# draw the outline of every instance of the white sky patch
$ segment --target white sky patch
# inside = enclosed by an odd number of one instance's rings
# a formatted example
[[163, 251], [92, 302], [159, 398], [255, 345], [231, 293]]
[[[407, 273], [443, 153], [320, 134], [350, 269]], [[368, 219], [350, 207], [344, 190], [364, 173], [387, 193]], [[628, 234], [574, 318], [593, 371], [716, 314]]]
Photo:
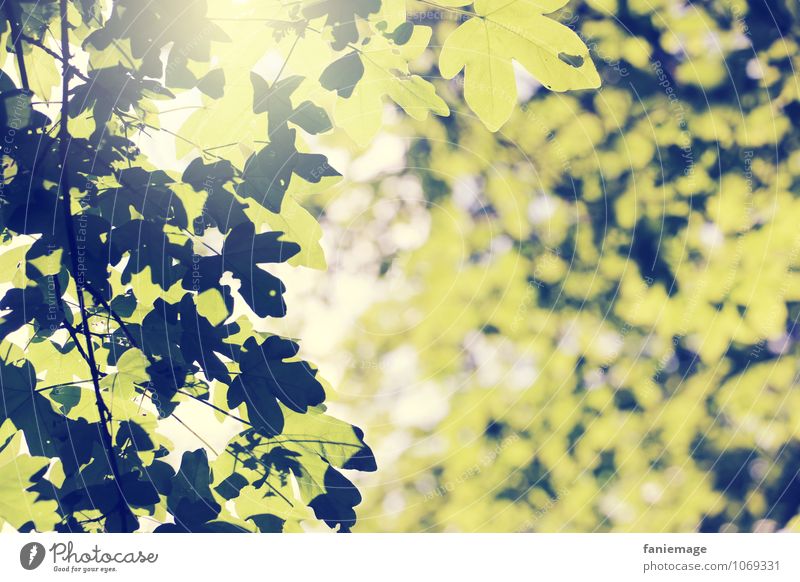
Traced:
[[480, 183], [476, 176], [462, 176], [455, 179], [451, 195], [453, 200], [459, 207], [468, 211], [472, 208], [479, 199]]
[[406, 142], [399, 137], [387, 134], [380, 134], [367, 151], [353, 162], [348, 171], [348, 176], [351, 180], [361, 182], [369, 182], [384, 173], [395, 173], [401, 171], [405, 166]]
[[446, 417], [450, 410], [449, 399], [440, 386], [434, 382], [425, 382], [407, 386], [395, 403], [390, 415], [392, 424], [399, 427], [416, 428], [424, 430], [432, 430]]
[[514, 60], [512, 62], [514, 71], [518, 97], [517, 98], [519, 103], [524, 103], [530, 100], [533, 96], [542, 86], [524, 67]]
[[724, 235], [717, 225], [712, 222], [706, 222], [700, 227], [699, 238], [701, 243], [709, 250], [713, 250], [724, 242]]
[[535, 224], [541, 224], [553, 217], [557, 210], [558, 200], [547, 194], [542, 193], [531, 201], [528, 207], [528, 218]]

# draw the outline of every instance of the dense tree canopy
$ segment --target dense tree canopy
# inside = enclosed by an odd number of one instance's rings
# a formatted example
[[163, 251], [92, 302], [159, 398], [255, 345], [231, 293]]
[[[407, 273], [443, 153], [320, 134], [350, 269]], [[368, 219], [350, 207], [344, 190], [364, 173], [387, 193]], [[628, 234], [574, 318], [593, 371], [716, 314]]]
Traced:
[[[3, 136], [0, 224], [3, 234], [0, 368], [0, 520], [19, 530], [98, 531], [286, 531], [316, 519], [341, 532], [352, 528], [361, 495], [341, 470], [374, 471], [377, 464], [361, 430], [326, 414], [325, 387], [315, 368], [300, 358], [298, 342], [272, 333], [271, 320], [286, 315], [285, 286], [274, 273], [278, 263], [324, 269], [319, 225], [295, 197], [331, 187], [340, 174], [314, 146], [323, 134], [343, 134], [357, 144], [368, 144], [380, 128], [385, 105], [393, 102], [416, 121], [450, 112], [430, 81], [412, 72], [408, 64], [427, 51], [433, 29], [409, 21], [403, 0], [312, 0], [297, 2], [86, 0], [5, 0], [2, 4], [0, 59], [0, 124]], [[461, 23], [440, 54], [443, 73], [450, 78], [465, 67], [466, 101], [492, 129], [507, 120], [514, 102], [511, 59], [517, 59], [544, 83], [558, 90], [598, 86], [599, 80], [585, 46], [569, 28], [546, 16], [565, 2], [528, 3], [481, 0], [468, 10], [468, 2], [442, 2], [462, 13]], [[479, 27], [492, 40], [476, 58], [469, 39]], [[172, 129], [176, 114], [185, 118], [178, 132]], [[489, 92], [496, 74], [502, 90]]]

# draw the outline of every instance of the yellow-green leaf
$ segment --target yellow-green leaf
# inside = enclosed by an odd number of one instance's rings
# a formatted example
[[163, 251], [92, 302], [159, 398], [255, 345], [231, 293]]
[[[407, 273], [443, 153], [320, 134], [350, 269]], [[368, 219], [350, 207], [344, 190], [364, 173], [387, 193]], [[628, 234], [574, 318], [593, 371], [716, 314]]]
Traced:
[[39, 531], [50, 531], [60, 519], [56, 511], [58, 507], [56, 501], [38, 500], [38, 494], [27, 490], [33, 485], [32, 478], [49, 464], [46, 458], [19, 454], [22, 440], [22, 431], [9, 436], [14, 430], [13, 424], [7, 420], [0, 428], [0, 524], [5, 521], [17, 529], [31, 520]]
[[509, 119], [518, 98], [512, 60], [517, 61], [548, 89], [558, 91], [594, 88], [600, 86], [600, 78], [583, 41], [569, 28], [544, 15], [565, 4], [560, 0], [531, 2], [527, 0], [479, 0], [474, 5], [476, 16], [464, 23], [446, 39], [440, 55], [440, 69], [444, 77], [451, 78], [465, 68], [465, 98], [468, 104], [490, 130], [496, 131]]

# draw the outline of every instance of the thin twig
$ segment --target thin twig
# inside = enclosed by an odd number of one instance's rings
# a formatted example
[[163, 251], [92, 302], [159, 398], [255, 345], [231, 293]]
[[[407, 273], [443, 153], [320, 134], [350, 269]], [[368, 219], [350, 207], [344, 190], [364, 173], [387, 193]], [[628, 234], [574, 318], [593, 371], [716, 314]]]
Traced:
[[79, 340], [78, 335], [77, 329], [68, 322], [65, 319], [62, 324], [69, 334], [75, 344], [78, 351], [82, 358], [87, 362], [89, 362], [89, 358], [86, 352], [81, 344]]
[[80, 380], [51, 385], [35, 389], [34, 392], [43, 392], [49, 390], [53, 390], [65, 387], [73, 386], [77, 384], [89, 383], [94, 381], [91, 379], [87, 379], [83, 380]]
[[218, 450], [217, 452], [213, 446], [212, 446], [202, 437], [195, 431], [190, 427], [183, 421], [173, 412], [170, 416], [173, 418], [206, 446], [210, 450], [216, 455], [219, 456]]
[[254, 425], [248, 421], [241, 418], [217, 406], [210, 402], [192, 394], [178, 388], [177, 392], [184, 395], [188, 396], [193, 399], [231, 418], [251, 427], [254, 427]]
[[[251, 452], [252, 458], [265, 469], [264, 480], [264, 484], [268, 486], [268, 487], [285, 501], [290, 507], [294, 507], [293, 503], [273, 485], [267, 480], [269, 468], [264, 462]], [[230, 454], [238, 461], [244, 464], [235, 452], [226, 447], [225, 451]]]
[[[56, 60], [63, 64], [64, 60], [63, 57], [36, 39], [20, 32], [19, 37], [28, 44], [36, 47], [43, 51]], [[87, 82], [91, 82], [90, 78], [74, 67], [71, 67], [73, 75]]]
[[146, 127], [155, 131], [161, 131], [170, 135], [192, 146], [208, 156], [215, 158], [221, 161], [227, 161], [222, 156], [212, 153], [195, 142], [177, 133], [165, 128], [154, 126], [135, 116], [125, 112], [117, 108], [114, 108], [114, 112], [118, 117], [132, 119], [141, 127]]
[[273, 87], [277, 83], [285, 69], [288, 64], [288, 62], [292, 55], [300, 39], [300, 35], [296, 35], [293, 43], [281, 67], [275, 77], [273, 81]]
[[[130, 343], [134, 348], [139, 349], [138, 343], [133, 336], [125, 323], [105, 299], [90, 283], [86, 283], [85, 288], [92, 296], [96, 302], [99, 302], [120, 328]], [[152, 359], [146, 354], [145, 354], [151, 364], [153, 363]]]

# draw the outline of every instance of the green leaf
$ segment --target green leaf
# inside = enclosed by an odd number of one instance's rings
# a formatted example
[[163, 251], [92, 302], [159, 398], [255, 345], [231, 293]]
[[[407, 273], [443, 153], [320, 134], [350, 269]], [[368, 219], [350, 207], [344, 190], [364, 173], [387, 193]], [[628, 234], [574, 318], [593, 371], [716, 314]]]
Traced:
[[289, 195], [284, 199], [280, 214], [266, 213], [265, 220], [273, 230], [279, 231], [284, 233], [282, 240], [299, 244], [300, 252], [288, 260], [289, 264], [295, 266], [303, 266], [315, 269], [324, 270], [327, 266], [323, 248], [320, 243], [323, 233], [322, 228], [314, 216]]
[[153, 441], [148, 433], [142, 426], [135, 422], [126, 420], [121, 422], [115, 436], [116, 443], [118, 447], [130, 446], [136, 451], [149, 451], [155, 449]]
[[205, 94], [214, 99], [218, 99], [222, 98], [224, 94], [225, 78], [224, 71], [221, 69], [214, 69], [200, 79], [197, 84], [198, 89]]
[[371, 14], [377, 12], [381, 6], [380, 0], [322, 0], [308, 3], [303, 9], [303, 15], [309, 18], [317, 18], [327, 14], [326, 25], [331, 27], [334, 40], [332, 44], [334, 50], [341, 50], [346, 47], [348, 43], [355, 43], [359, 37], [357, 25], [357, 16], [365, 19]]
[[[279, 279], [258, 266], [259, 264], [282, 262], [287, 260], [298, 253], [300, 248], [296, 243], [282, 240], [282, 232], [255, 233], [255, 225], [251, 222], [244, 222], [232, 230], [225, 240], [221, 254], [196, 259], [193, 268], [184, 275], [183, 288], [201, 293], [218, 287], [218, 281], [225, 272], [231, 272], [234, 277], [240, 281], [239, 293], [255, 313], [261, 317], [271, 316], [280, 317], [286, 313], [286, 307], [282, 297], [285, 287]], [[227, 299], [230, 294], [226, 293], [222, 298], [228, 312]], [[214, 311], [212, 319], [216, 320], [220, 314]], [[208, 299], [204, 296], [203, 303]]]
[[187, 167], [182, 177], [183, 181], [191, 186], [197, 192], [204, 191], [208, 194], [203, 205], [203, 214], [202, 221], [196, 220], [192, 222], [196, 234], [203, 236], [206, 225], [215, 226], [224, 234], [232, 228], [248, 220], [244, 212], [245, 205], [240, 202], [229, 188], [236, 174], [236, 170], [228, 160], [216, 160], [206, 165], [201, 158], [195, 158]]
[[219, 484], [215, 487], [215, 491], [220, 494], [224, 498], [229, 500], [238, 496], [243, 487], [248, 485], [247, 479], [238, 473], [232, 473]]
[[68, 415], [71, 409], [75, 407], [80, 402], [82, 390], [76, 386], [64, 386], [62, 387], [57, 387], [50, 392], [51, 399], [60, 404], [62, 413]]
[[258, 203], [275, 212], [280, 211], [282, 201], [290, 182], [295, 161], [296, 151], [293, 144], [286, 140], [271, 143], [249, 158], [245, 166], [243, 174], [244, 181], [237, 190], [240, 195], [255, 199]]
[[273, 128], [285, 123], [290, 116], [293, 109], [291, 101], [291, 96], [304, 80], [302, 76], [292, 76], [279, 80], [271, 86], [262, 77], [252, 72], [250, 76], [253, 89], [253, 113], [270, 113], [270, 127]]
[[201, 532], [214, 530], [215, 519], [220, 515], [221, 507], [212, 494], [210, 487], [212, 476], [207, 454], [202, 448], [197, 450], [185, 452], [182, 457], [180, 467], [173, 481], [172, 489], [167, 499], [167, 505], [175, 520], [174, 524], [165, 524], [156, 529], [157, 532]]
[[278, 533], [282, 532], [285, 521], [274, 515], [270, 514], [258, 514], [248, 517], [258, 528], [261, 533]]
[[303, 450], [315, 453], [335, 467], [370, 472], [378, 468], [372, 451], [363, 440], [363, 433], [359, 428], [334, 418], [316, 409], [311, 409], [305, 414], [286, 412], [283, 433], [275, 439], [285, 447], [296, 450]]
[[39, 494], [29, 490], [38, 481], [48, 464], [48, 459], [43, 457], [33, 457], [20, 453], [23, 432], [15, 431], [14, 426], [9, 420], [0, 426], [0, 522], [5, 521], [15, 528], [19, 528], [30, 521], [38, 531], [50, 531], [60, 520], [57, 501], [51, 500], [39, 500]]
[[294, 129], [282, 132], [265, 147], [248, 159], [243, 172], [243, 182], [237, 190], [238, 195], [252, 198], [266, 208], [274, 212], [280, 212], [282, 202], [294, 174], [309, 182], [315, 183], [320, 181], [322, 177], [340, 175], [327, 161], [324, 155], [299, 153], [294, 144], [296, 132]]
[[332, 125], [330, 119], [324, 109], [315, 105], [309, 101], [303, 101], [291, 114], [289, 121], [293, 122], [310, 134], [316, 134], [323, 133], [332, 129]]
[[315, 406], [323, 402], [325, 395], [323, 387], [316, 378], [316, 371], [305, 362], [299, 361], [286, 361], [297, 356], [300, 347], [292, 341], [272, 335], [259, 345], [254, 338], [250, 338], [244, 343], [242, 355], [239, 362], [241, 371], [229, 388], [227, 397], [229, 407], [234, 408], [245, 402], [247, 408], [249, 421], [263, 434], [270, 436], [280, 434], [284, 425], [283, 414], [276, 400], [294, 412], [306, 412], [309, 406]]
[[362, 48], [359, 58], [364, 68], [363, 77], [354, 88], [351, 95], [345, 99], [341, 93], [335, 109], [335, 119], [357, 143], [364, 146], [370, 143], [382, 125], [384, 109], [384, 98], [388, 97], [403, 109], [412, 118], [422, 121], [431, 113], [443, 116], [449, 115], [449, 106], [437, 95], [433, 85], [422, 77], [410, 73], [408, 61], [425, 51], [432, 29], [425, 27], [414, 27], [412, 38], [405, 46], [398, 48], [383, 36], [374, 36], [368, 45]]
[[560, 0], [540, 0], [533, 2], [526, 0], [477, 0], [474, 5], [476, 16], [461, 25], [446, 40], [440, 53], [439, 66], [444, 78], [453, 78], [461, 69], [465, 69], [465, 82], [464, 93], [467, 103], [490, 130], [497, 131], [510, 117], [517, 100], [516, 82], [511, 59], [517, 61], [549, 90], [562, 91], [600, 87], [600, 78], [583, 41], [569, 28], [543, 15], [563, 6], [567, 2]]
[[467, 6], [473, 2], [473, 0], [430, 0], [433, 4], [444, 7], [460, 7]]
[[358, 54], [354, 51], [328, 65], [320, 77], [320, 84], [326, 89], [337, 92], [340, 97], [347, 98], [351, 96], [356, 85], [361, 79], [364, 73], [364, 66]]
[[389, 36], [397, 45], [403, 45], [407, 43], [410, 39], [413, 33], [414, 27], [413, 23], [409, 22], [404, 22], [395, 29]]

